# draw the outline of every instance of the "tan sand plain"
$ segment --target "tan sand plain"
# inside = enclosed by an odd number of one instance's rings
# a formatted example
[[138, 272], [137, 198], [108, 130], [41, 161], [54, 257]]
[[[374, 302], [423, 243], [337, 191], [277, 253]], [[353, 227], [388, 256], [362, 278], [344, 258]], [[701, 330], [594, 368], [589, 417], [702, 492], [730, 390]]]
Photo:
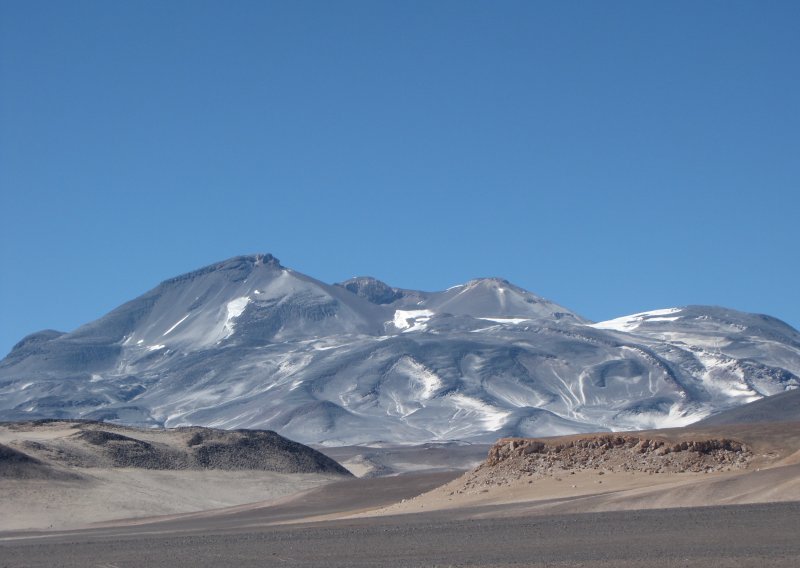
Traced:
[[0, 480], [0, 530], [41, 529], [49, 528], [60, 529], [76, 528], [98, 522], [202, 511], [258, 502], [265, 504], [278, 500], [288, 495], [324, 485], [341, 478], [316, 474], [283, 474], [268, 472], [215, 471], [162, 471], [127, 469], [75, 469], [88, 479], [73, 481], [29, 480]]
[[[678, 440], [727, 436], [744, 442], [750, 450], [749, 462], [742, 468], [729, 471], [656, 473], [589, 469], [531, 476], [493, 476], [496, 483], [481, 485], [474, 482], [487, 472], [487, 465], [439, 486], [420, 487], [421, 494], [407, 490], [416, 482], [413, 475], [388, 478], [356, 479], [325, 486], [337, 477], [314, 474], [283, 474], [247, 471], [158, 471], [119, 469], [75, 470], [88, 480], [0, 482], [0, 530], [29, 527], [63, 528], [130, 517], [146, 517], [203, 511], [204, 518], [231, 514], [230, 507], [239, 505], [261, 524], [274, 524], [434, 512], [453, 518], [470, 518], [758, 503], [800, 501], [800, 423], [786, 423], [666, 430], [634, 434]], [[392, 502], [389, 491], [380, 504], [374, 497], [384, 491], [390, 481], [397, 497]], [[8, 433], [1, 434], [0, 443], [11, 443]], [[550, 440], [570, 440], [570, 436]]]
[[[73, 467], [56, 461], [46, 463], [53, 476], [41, 478], [21, 479], [0, 476], [0, 531], [31, 529], [71, 529], [99, 522], [140, 517], [149, 517], [210, 510], [257, 502], [266, 503], [343, 479], [340, 475], [312, 473], [282, 473], [254, 470], [233, 471], [209, 469], [158, 470], [127, 467]], [[26, 442], [46, 443], [57, 449], [69, 446], [79, 429], [79, 424], [58, 422], [29, 428], [0, 424], [0, 445], [24, 450]], [[178, 443], [185, 434], [176, 435], [160, 430], [137, 430], [116, 428], [141, 440], [163, 443]], [[91, 447], [84, 445], [81, 450], [92, 451]]]

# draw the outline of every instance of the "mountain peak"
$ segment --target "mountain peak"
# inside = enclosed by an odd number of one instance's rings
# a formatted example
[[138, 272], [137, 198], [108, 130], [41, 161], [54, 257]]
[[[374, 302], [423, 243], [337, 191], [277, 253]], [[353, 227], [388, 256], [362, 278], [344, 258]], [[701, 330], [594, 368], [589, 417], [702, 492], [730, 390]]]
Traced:
[[278, 259], [270, 253], [257, 253], [256, 254], [236, 256], [228, 259], [211, 264], [199, 269], [165, 280], [162, 284], [168, 285], [182, 282], [193, 279], [214, 272], [236, 272], [246, 274], [250, 272], [257, 266], [263, 266], [278, 269], [283, 268]]
[[409, 443], [455, 439], [486, 440], [502, 435], [543, 435], [608, 428], [621, 429], [679, 426], [720, 410], [800, 386], [800, 333], [775, 319], [713, 307], [691, 306], [645, 312], [594, 325], [568, 309], [498, 277], [478, 278], [443, 291], [427, 292], [396, 288], [366, 275], [333, 286], [282, 266], [272, 254], [251, 254], [218, 262], [162, 284], [68, 334], [48, 330], [26, 337], [0, 364], [0, 420], [81, 417], [147, 425], [211, 424], [228, 428], [275, 428], [301, 441], [335, 445], [363, 443], [378, 439]]
[[491, 283], [500, 284], [510, 285], [510, 282], [506, 279], [499, 277], [478, 277], [480, 278], [475, 278], [468, 281], [467, 284], [487, 283]]
[[463, 284], [449, 288], [432, 301], [427, 302], [425, 306], [439, 312], [457, 315], [469, 315], [475, 317], [519, 317], [533, 319], [560, 319], [565, 315], [575, 322], [586, 321], [573, 312], [522, 288], [501, 277], [485, 277], [470, 280]]
[[272, 265], [277, 267], [281, 266], [279, 259], [269, 253], [259, 253], [255, 255], [256, 263]]
[[254, 254], [237, 256], [212, 265], [214, 269], [219, 270], [238, 269], [244, 266], [248, 266], [253, 267], [261, 265], [278, 268], [282, 268], [279, 259], [269, 253], [258, 253]]
[[466, 282], [463, 286], [470, 287], [482, 286], [484, 287], [497, 289], [500, 288], [508, 287], [519, 290], [523, 290], [511, 283], [506, 279], [498, 277], [482, 277], [472, 279]]
[[351, 278], [335, 285], [343, 288], [373, 303], [381, 305], [392, 303], [404, 297], [404, 293], [373, 277], [367, 276], [360, 276]]

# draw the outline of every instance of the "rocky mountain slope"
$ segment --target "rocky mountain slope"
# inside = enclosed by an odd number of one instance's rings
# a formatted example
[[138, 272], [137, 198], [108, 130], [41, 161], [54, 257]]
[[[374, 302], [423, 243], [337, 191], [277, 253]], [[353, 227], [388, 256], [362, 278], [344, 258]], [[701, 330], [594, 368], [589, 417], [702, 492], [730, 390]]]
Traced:
[[167, 281], [103, 317], [69, 333], [48, 330], [25, 337], [0, 364], [0, 420], [76, 417], [140, 425], [270, 429], [302, 442], [341, 445], [375, 442], [416, 443], [451, 440], [493, 441], [502, 436], [539, 436], [603, 430], [639, 429], [686, 425], [714, 413], [800, 386], [800, 333], [775, 318], [704, 306], [663, 309], [597, 323], [498, 278], [477, 279], [438, 293], [398, 289], [366, 276], [331, 286], [285, 267], [272, 255], [253, 255], [231, 259]]
[[96, 422], [49, 420], [0, 424], [0, 478], [19, 479], [68, 479], [79, 475], [75, 472], [103, 468], [129, 468], [151, 470], [191, 470], [264, 471], [288, 474], [309, 473], [350, 476], [349, 472], [335, 461], [313, 449], [285, 438], [273, 432], [245, 430], [228, 431], [197, 427], [170, 429], [140, 429]]
[[697, 425], [720, 426], [734, 424], [763, 423], [776, 422], [800, 422], [800, 390], [797, 389], [758, 400], [745, 405], [717, 413], [698, 422]]

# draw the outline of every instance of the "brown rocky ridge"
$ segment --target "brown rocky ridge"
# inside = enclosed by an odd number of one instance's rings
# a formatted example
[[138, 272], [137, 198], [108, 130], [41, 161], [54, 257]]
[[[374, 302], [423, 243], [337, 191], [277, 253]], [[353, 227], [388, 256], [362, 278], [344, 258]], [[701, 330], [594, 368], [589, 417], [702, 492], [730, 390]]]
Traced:
[[734, 439], [702, 437], [691, 439], [673, 440], [660, 436], [625, 433], [564, 437], [549, 439], [504, 438], [491, 447], [486, 461], [473, 471], [465, 483], [466, 489], [478, 486], [502, 485], [528, 477], [532, 479], [573, 474], [580, 471], [595, 470], [601, 475], [607, 472], [678, 473], [686, 472], [707, 473], [745, 469], [754, 454], [745, 443]]

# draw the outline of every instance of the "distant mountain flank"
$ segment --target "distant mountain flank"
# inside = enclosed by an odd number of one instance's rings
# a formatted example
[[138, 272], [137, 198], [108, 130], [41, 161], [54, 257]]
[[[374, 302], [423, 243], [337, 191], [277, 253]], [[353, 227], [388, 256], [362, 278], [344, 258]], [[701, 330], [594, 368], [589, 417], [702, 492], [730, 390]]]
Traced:
[[538, 436], [609, 430], [626, 430], [686, 425], [715, 413], [800, 387], [800, 333], [779, 319], [717, 307], [693, 306], [654, 310], [595, 324], [566, 308], [499, 278], [481, 278], [438, 292], [399, 289], [367, 275], [330, 285], [285, 267], [270, 253], [236, 257], [168, 280], [104, 316], [69, 333], [47, 330], [24, 337], [0, 363], [0, 420], [65, 419], [83, 418], [143, 426], [200, 426], [270, 429], [297, 441], [335, 446], [376, 442], [417, 443], [456, 440], [491, 442], [502, 436]]
[[717, 413], [698, 422], [697, 425], [708, 426], [720, 426], [734, 424], [767, 423], [782, 422], [800, 422], [800, 390], [795, 389], [790, 391], [764, 398], [748, 404]]

